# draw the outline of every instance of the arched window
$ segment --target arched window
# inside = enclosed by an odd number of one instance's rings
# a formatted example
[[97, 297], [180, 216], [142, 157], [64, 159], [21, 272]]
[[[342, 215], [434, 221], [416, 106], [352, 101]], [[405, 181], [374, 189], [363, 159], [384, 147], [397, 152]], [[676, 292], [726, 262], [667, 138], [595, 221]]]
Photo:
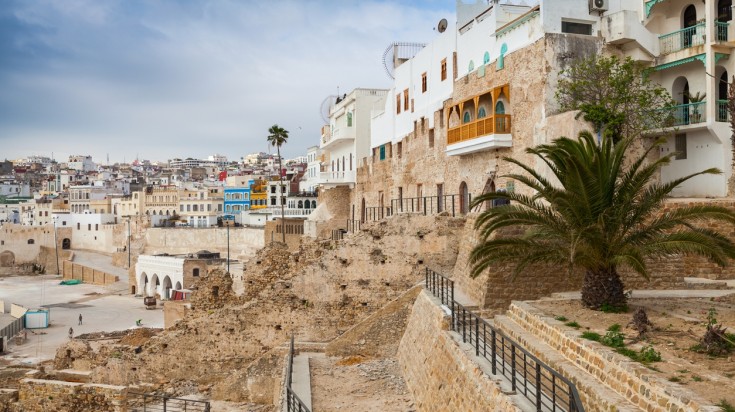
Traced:
[[727, 77], [728, 75], [727, 71], [724, 71], [720, 77], [718, 84], [718, 100], [726, 100], [728, 97], [728, 81]]
[[484, 54], [483, 60], [483, 64], [487, 65], [490, 61], [490, 56], [489, 52], [486, 51]]
[[298, 208], [301, 209], [303, 208], [303, 201], [299, 200], [298, 203]]
[[[689, 5], [684, 11], [682, 17], [682, 28], [687, 28], [695, 26], [697, 23], [696, 9], [694, 5]], [[691, 30], [686, 30], [681, 33], [683, 34], [682, 41], [682, 46], [686, 48], [692, 46], [693, 41], [695, 32], [695, 28]]]
[[727, 22], [732, 20], [732, 13], [731, 9], [732, 5], [732, 0], [719, 0], [717, 8], [717, 16], [718, 14], [717, 20], [721, 22]]
[[314, 210], [317, 206], [316, 205], [316, 201], [314, 201], [316, 200], [312, 201], [312, 207]]
[[504, 105], [502, 101], [498, 101], [495, 108], [495, 114], [505, 114], [505, 110]]
[[459, 192], [459, 198], [460, 213], [465, 214], [469, 211], [469, 198], [467, 185], [463, 180], [460, 185]]
[[468, 72], [472, 72], [473, 71], [475, 66], [474, 67], [474, 63], [473, 60], [470, 60], [468, 68]]
[[463, 117], [463, 123], [467, 123], [471, 122], [471, 115], [470, 111], [465, 111]]
[[480, 107], [478, 113], [478, 119], [485, 118], [486, 116], [486, 111], [484, 107]]

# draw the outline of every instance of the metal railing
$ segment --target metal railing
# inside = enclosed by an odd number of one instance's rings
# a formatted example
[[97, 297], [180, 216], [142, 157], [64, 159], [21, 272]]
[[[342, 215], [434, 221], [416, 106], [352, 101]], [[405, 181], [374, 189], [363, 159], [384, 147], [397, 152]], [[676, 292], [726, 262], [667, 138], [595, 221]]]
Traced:
[[705, 44], [705, 22], [701, 22], [695, 25], [666, 34], [659, 36], [660, 50], [660, 55], [668, 54], [691, 47]]
[[130, 412], [156, 412], [160, 411], [167, 412], [210, 412], [210, 403], [206, 401], [193, 400], [180, 398], [169, 397], [164, 395], [146, 394], [132, 392], [128, 392], [127, 397]]
[[674, 126], [678, 126], [694, 124], [706, 122], [706, 101], [698, 102], [673, 106], [661, 110], [663, 110], [671, 112], [674, 122]]
[[728, 105], [728, 100], [717, 100], [717, 114], [716, 121], [721, 122], [726, 122], [730, 120], [730, 115]]
[[363, 221], [376, 221], [384, 219], [384, 218], [392, 216], [393, 212], [393, 209], [389, 207], [366, 207], [364, 211]]
[[305, 405], [295, 393], [292, 388], [292, 375], [294, 351], [294, 338], [292, 334], [290, 341], [288, 358], [287, 362], [286, 379], [286, 400], [287, 412], [310, 412], [309, 408]]
[[338, 241], [343, 239], [346, 232], [344, 229], [333, 229], [331, 233], [331, 240], [333, 240]]
[[475, 355], [483, 358], [490, 362], [493, 375], [501, 374], [509, 381], [514, 391], [531, 401], [538, 412], [585, 412], [575, 385], [486, 321], [454, 300], [454, 282], [446, 277], [427, 268], [426, 273], [426, 287], [449, 308], [452, 316], [451, 325], [452, 330], [460, 335], [464, 343], [469, 343], [474, 349]]
[[425, 215], [440, 213], [445, 212], [450, 213], [453, 217], [468, 213], [473, 196], [469, 193], [465, 195], [453, 194], [455, 195], [429, 196], [408, 198], [394, 199], [391, 200], [391, 207], [398, 213], [402, 212], [421, 213]]
[[721, 41], [725, 42], [728, 41], [728, 30], [729, 22], [723, 22], [717, 21], [715, 22], [716, 26], [716, 41]]
[[354, 220], [348, 219], [347, 222], [347, 232], [349, 233], [353, 233], [357, 232], [361, 230], [361, 221], [359, 220]]

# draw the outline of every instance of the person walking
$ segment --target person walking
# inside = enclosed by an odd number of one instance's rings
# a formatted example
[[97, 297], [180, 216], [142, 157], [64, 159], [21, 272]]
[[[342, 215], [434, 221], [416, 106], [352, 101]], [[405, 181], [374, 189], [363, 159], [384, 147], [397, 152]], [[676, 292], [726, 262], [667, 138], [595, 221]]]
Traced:
[[82, 325], [82, 318], [83, 320], [82, 314], [79, 314], [79, 318], [78, 318], [79, 320], [78, 325]]
[[70, 327], [69, 332], [69, 338], [72, 339], [73, 339], [73, 334], [74, 332], [72, 327]]

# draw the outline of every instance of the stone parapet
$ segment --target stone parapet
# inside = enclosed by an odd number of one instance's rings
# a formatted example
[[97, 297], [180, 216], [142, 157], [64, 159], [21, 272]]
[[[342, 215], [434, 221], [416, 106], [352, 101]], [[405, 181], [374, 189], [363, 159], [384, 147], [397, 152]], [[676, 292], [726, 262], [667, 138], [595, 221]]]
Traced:
[[127, 387], [97, 384], [85, 384], [51, 380], [23, 379], [20, 383], [18, 398], [18, 405], [21, 411], [30, 412], [64, 411], [87, 412], [127, 412]]
[[546, 315], [540, 310], [525, 302], [513, 302], [508, 312], [508, 316], [523, 329], [531, 334], [539, 341], [546, 344], [573, 364], [582, 369], [641, 409], [650, 412], [673, 412], [718, 411], [719, 407], [710, 405], [707, 401], [689, 391], [657, 377], [642, 365], [614, 352], [598, 343], [581, 339], [580, 332], [569, 330], [558, 321]]
[[398, 349], [398, 358], [403, 371], [403, 377], [414, 398], [417, 411], [523, 411], [515, 398], [502, 392], [499, 382], [487, 375], [470, 355], [462, 349], [450, 331], [450, 317], [441, 306], [439, 300], [423, 290], [418, 296], [412, 310], [406, 330]]

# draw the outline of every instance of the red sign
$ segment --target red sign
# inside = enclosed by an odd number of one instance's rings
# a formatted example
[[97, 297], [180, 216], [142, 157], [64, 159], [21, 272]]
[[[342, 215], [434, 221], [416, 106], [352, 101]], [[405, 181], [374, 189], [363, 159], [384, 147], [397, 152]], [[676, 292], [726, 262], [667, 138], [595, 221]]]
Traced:
[[219, 181], [223, 181], [226, 180], [227, 176], [227, 171], [223, 171], [219, 173], [219, 178], [218, 176]]

